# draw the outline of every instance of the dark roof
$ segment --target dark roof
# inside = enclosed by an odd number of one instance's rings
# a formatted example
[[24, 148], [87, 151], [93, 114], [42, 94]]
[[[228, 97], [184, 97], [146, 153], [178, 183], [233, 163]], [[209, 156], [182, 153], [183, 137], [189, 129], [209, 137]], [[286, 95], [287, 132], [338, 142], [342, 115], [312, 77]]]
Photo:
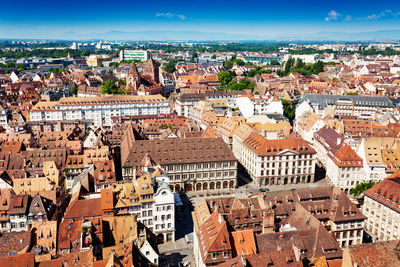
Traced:
[[40, 195], [36, 195], [34, 196], [33, 196], [30, 202], [29, 210], [29, 214], [36, 216], [40, 213], [47, 216], [47, 219], [51, 219], [51, 215], [53, 205], [52, 201], [42, 197]]
[[[365, 217], [352, 201], [348, 197], [345, 193], [338, 188], [334, 187], [319, 187], [317, 188], [312, 188], [292, 190], [269, 192], [263, 196], [264, 202], [273, 208], [276, 216], [280, 217], [283, 216], [287, 216], [291, 214], [295, 211], [295, 204], [298, 203], [319, 220], [331, 220], [334, 222], [338, 222], [358, 220], [364, 220]], [[282, 220], [281, 225], [287, 222]]]
[[328, 146], [327, 150], [332, 152], [334, 154], [344, 145], [344, 141], [345, 141], [344, 137], [338, 133], [332, 128], [326, 125], [317, 131], [314, 135], [319, 142], [324, 146], [326, 147], [326, 145]]
[[300, 104], [306, 100], [310, 105], [317, 105], [320, 109], [324, 109], [328, 105], [334, 105], [338, 101], [351, 101], [356, 106], [382, 107], [387, 108], [394, 108], [393, 103], [385, 96], [369, 96], [347, 95], [337, 95], [315, 94], [311, 94], [307, 93], [300, 98], [299, 103]]
[[155, 140], [143, 140], [134, 142], [126, 161], [123, 162], [123, 166], [138, 166], [141, 162], [144, 156], [149, 153], [156, 163], [163, 165], [169, 164], [186, 163], [211, 162], [228, 161], [236, 161], [236, 159], [232, 152], [221, 138], [192, 138], [190, 139], [177, 139]]

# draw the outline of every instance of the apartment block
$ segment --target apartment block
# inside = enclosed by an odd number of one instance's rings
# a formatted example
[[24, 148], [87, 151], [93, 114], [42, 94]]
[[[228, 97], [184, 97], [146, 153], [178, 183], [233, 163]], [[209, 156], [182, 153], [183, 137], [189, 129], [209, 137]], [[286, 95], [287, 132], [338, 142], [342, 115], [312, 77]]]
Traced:
[[84, 119], [93, 120], [96, 126], [111, 126], [112, 122], [111, 117], [116, 117], [128, 115], [148, 115], [165, 114], [170, 113], [169, 104], [165, 98], [160, 95], [141, 95], [143, 96], [131, 95], [126, 96], [118, 95], [114, 95], [112, 96], [90, 97], [72, 97], [62, 98], [58, 101], [48, 102], [42, 101], [37, 103], [30, 111], [30, 117], [31, 121], [49, 121], [72, 120], [82, 120]]
[[249, 173], [255, 184], [259, 186], [277, 185], [305, 183], [313, 183], [315, 171], [316, 152], [307, 142], [299, 138], [292, 138], [276, 140], [268, 140], [256, 133], [252, 133], [243, 141], [242, 159], [242, 163]]

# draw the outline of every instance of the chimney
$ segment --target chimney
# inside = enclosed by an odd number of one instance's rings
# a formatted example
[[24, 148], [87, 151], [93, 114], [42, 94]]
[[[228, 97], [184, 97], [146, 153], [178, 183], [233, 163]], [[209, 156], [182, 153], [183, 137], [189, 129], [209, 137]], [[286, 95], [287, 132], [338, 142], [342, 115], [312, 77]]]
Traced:
[[341, 138], [338, 137], [337, 140], [337, 145], [340, 145], [341, 142]]

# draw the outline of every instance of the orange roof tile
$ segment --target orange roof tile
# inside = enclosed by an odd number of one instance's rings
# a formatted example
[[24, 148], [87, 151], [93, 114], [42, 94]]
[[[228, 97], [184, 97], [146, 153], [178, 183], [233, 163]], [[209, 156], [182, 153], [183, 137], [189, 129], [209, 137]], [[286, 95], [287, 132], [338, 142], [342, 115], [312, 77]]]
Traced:
[[235, 249], [236, 253], [236, 255], [247, 255], [254, 254], [257, 252], [256, 245], [254, 237], [254, 233], [252, 229], [248, 230], [247, 230], [232, 232], [233, 241], [233, 245]]

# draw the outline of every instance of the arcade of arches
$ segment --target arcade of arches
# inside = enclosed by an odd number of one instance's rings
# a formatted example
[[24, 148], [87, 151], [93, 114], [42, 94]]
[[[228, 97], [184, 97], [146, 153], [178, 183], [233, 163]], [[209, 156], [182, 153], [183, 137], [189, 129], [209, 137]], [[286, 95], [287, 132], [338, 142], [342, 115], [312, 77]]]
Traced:
[[178, 192], [183, 190], [186, 191], [204, 191], [208, 190], [229, 189], [234, 189], [236, 185], [236, 184], [235, 180], [231, 179], [233, 180], [226, 180], [206, 181], [202, 181], [190, 183], [177, 183], [173, 185], [171, 185], [171, 189], [175, 192]]

